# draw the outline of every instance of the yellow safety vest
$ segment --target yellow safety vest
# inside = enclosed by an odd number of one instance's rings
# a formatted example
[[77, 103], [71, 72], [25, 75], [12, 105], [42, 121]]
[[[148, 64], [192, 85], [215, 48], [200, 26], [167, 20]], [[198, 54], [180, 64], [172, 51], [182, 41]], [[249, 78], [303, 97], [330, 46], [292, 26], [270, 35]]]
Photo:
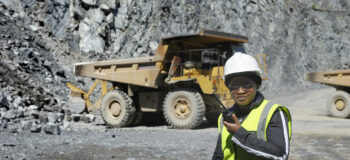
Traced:
[[[291, 116], [288, 109], [286, 107], [276, 104], [271, 104], [265, 99], [259, 106], [252, 109], [246, 118], [240, 125], [249, 132], [255, 132], [258, 139], [262, 139], [267, 141], [266, 136], [267, 127], [271, 119], [274, 112], [278, 109], [284, 112], [288, 119], [289, 141], [291, 137]], [[253, 160], [258, 158], [254, 154], [250, 154], [232, 142], [232, 136], [223, 124], [222, 117], [222, 113], [218, 119], [218, 128], [221, 135], [221, 141], [222, 151], [224, 156], [224, 160], [234, 160], [237, 155], [236, 159], [241, 160]]]

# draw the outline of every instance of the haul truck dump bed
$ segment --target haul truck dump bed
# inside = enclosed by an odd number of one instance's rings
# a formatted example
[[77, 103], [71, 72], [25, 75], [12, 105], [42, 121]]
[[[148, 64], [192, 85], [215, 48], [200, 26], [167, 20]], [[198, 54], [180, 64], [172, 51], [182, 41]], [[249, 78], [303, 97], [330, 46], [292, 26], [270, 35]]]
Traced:
[[306, 76], [306, 80], [313, 82], [325, 84], [332, 86], [339, 87], [350, 87], [350, 70], [335, 70], [337, 71], [319, 72], [312, 72], [307, 74]]
[[109, 81], [130, 84], [157, 88], [156, 80], [161, 69], [162, 59], [160, 58], [156, 59], [155, 57], [146, 57], [144, 58], [139, 58], [115, 60], [103, 61], [95, 62], [79, 63], [75, 65], [74, 74], [80, 76], [87, 77]]
[[335, 70], [337, 71], [319, 72], [313, 72], [307, 73], [305, 79], [312, 82], [324, 84], [335, 87], [337, 91], [331, 94], [328, 100], [327, 104], [327, 108], [331, 116], [342, 118], [346, 118], [350, 116], [350, 70]]

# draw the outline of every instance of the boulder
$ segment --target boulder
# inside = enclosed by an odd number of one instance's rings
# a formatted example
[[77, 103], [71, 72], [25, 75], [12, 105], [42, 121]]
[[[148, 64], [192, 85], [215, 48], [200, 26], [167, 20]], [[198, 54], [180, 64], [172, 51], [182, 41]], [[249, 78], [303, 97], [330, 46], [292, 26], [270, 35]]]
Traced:
[[48, 134], [60, 135], [61, 133], [61, 129], [59, 125], [51, 124], [45, 124], [43, 127], [43, 131]]
[[82, 3], [89, 6], [96, 6], [97, 4], [97, 0], [81, 0]]
[[9, 120], [11, 119], [15, 119], [16, 118], [16, 114], [15, 110], [11, 109], [3, 113], [2, 117]]
[[9, 103], [6, 97], [7, 96], [2, 95], [0, 102], [0, 108], [7, 108], [8, 110], [9, 106]]
[[39, 107], [35, 105], [31, 105], [27, 108], [30, 110], [38, 110]]
[[34, 123], [33, 123], [30, 129], [30, 131], [34, 133], [38, 133], [41, 132], [42, 128], [42, 126], [38, 124]]
[[22, 130], [31, 130], [33, 123], [33, 122], [28, 120], [24, 120], [22, 121], [21, 122]]
[[48, 120], [48, 124], [53, 124], [57, 122], [60, 117], [61, 116], [57, 113], [50, 112], [47, 114]]
[[86, 114], [82, 116], [81, 115], [80, 121], [87, 123], [90, 123], [94, 121], [95, 120], [95, 116], [92, 114]]
[[94, 51], [98, 53], [102, 53], [104, 51], [105, 43], [104, 39], [100, 36], [101, 32], [105, 32], [105, 30], [101, 30], [100, 26], [105, 17], [104, 13], [99, 9], [94, 9], [88, 11], [87, 15], [81, 23], [80, 21], [79, 28], [80, 41], [79, 44], [80, 50], [84, 52], [89, 52]]
[[33, 110], [29, 111], [29, 114], [32, 118], [37, 119], [39, 118], [40, 112], [37, 110]]

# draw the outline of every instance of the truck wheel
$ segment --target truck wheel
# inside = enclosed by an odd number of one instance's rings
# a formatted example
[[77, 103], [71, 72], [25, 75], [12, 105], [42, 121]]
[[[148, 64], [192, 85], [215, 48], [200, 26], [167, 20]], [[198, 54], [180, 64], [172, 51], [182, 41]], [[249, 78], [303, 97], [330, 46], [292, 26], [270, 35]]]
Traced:
[[350, 116], [350, 96], [347, 92], [341, 91], [335, 91], [328, 100], [328, 102], [327, 107], [329, 112], [332, 116], [341, 118], [345, 118]]
[[106, 124], [111, 127], [118, 127], [118, 128], [127, 126], [132, 123], [135, 117], [135, 112], [136, 108], [134, 106], [132, 102], [132, 99], [124, 92], [120, 90], [116, 90], [114, 91], [109, 92], [103, 97], [101, 105], [101, 111], [102, 117]]
[[191, 91], [183, 90], [179, 90], [177, 91], [170, 91], [166, 96], [163, 105], [163, 111], [164, 117], [169, 125], [173, 128], [180, 129], [185, 129], [194, 128], [201, 124], [202, 121], [204, 117], [205, 111], [205, 105], [200, 93]]
[[209, 123], [217, 126], [218, 122], [218, 118], [220, 114], [221, 113], [215, 112], [209, 112], [211, 113], [206, 113], [205, 116], [206, 119]]

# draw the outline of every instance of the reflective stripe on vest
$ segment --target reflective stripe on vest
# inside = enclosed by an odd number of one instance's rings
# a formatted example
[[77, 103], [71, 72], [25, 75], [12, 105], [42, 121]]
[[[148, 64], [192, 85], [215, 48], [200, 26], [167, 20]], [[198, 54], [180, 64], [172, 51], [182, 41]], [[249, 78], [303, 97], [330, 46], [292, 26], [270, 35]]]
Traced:
[[[271, 119], [273, 114], [277, 109], [281, 110], [285, 113], [288, 118], [289, 139], [291, 135], [291, 120], [289, 110], [284, 107], [277, 104], [269, 103], [265, 99], [259, 106], [251, 110], [246, 119], [242, 122], [241, 127], [245, 128], [249, 132], [256, 134], [257, 138], [262, 140], [267, 141], [266, 137], [266, 133], [267, 127]], [[237, 159], [258, 159], [253, 155], [248, 153], [241, 148], [235, 145], [232, 141], [232, 136], [227, 130], [223, 124], [222, 115], [221, 113], [218, 120], [218, 125], [219, 133], [221, 134], [222, 148], [224, 159], [235, 159], [235, 150], [237, 153]]]

